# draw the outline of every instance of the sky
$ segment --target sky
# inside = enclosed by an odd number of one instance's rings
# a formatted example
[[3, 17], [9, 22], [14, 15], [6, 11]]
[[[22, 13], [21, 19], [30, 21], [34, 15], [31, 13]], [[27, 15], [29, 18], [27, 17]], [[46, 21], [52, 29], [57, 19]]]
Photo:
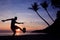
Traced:
[[[47, 2], [49, 5], [47, 9], [50, 14], [53, 18], [55, 21], [56, 17], [56, 13], [57, 9], [53, 9], [49, 3], [50, 3], [50, 0], [0, 0], [0, 30], [12, 30], [10, 28], [11, 24], [10, 26], [11, 21], [2, 22], [1, 20], [3, 20], [13, 18], [16, 16], [18, 17], [17, 22], [24, 22], [24, 24], [15, 24], [20, 27], [22, 27], [20, 28], [26, 27], [26, 29], [31, 31], [32, 30], [41, 30], [47, 27], [47, 24], [40, 18], [39, 17], [33, 10], [28, 9], [30, 6], [31, 8], [31, 5], [35, 2], [37, 2], [39, 4], [45, 1], [47, 1]], [[41, 16], [46, 20], [47, 20], [50, 25], [53, 23], [52, 21], [47, 14], [48, 13], [44, 10], [45, 9], [40, 6], [40, 9], [38, 11]]]

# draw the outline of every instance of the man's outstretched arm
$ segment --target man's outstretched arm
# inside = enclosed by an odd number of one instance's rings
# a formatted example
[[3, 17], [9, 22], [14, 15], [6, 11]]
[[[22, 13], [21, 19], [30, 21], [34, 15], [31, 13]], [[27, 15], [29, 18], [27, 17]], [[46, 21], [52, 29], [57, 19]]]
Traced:
[[8, 21], [13, 19], [12, 17], [11, 19], [1, 20], [3, 22]]

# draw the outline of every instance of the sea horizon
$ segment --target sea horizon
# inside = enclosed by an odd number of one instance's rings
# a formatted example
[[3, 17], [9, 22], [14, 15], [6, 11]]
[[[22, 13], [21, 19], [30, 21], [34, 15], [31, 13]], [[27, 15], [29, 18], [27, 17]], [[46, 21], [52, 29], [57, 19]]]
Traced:
[[[42, 34], [47, 34], [45, 33], [35, 33], [29, 32], [27, 31], [26, 33], [20, 32], [16, 33], [15, 36], [19, 36], [26, 35], [31, 35]], [[13, 32], [11, 31], [6, 30], [2, 31], [0, 29], [0, 36], [12, 36], [13, 34]]]

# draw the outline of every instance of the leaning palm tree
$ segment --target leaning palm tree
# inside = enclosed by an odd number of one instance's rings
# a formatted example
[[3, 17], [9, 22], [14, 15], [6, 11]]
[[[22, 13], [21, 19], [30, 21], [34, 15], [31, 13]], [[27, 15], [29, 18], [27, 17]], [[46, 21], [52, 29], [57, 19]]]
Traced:
[[48, 15], [51, 19], [54, 23], [54, 21], [53, 18], [52, 18], [47, 10], [48, 4], [45, 2], [47, 1], [44, 2], [40, 4], [46, 11]]
[[36, 11], [39, 9], [37, 3], [36, 2], [31, 6], [33, 7], [28, 9], [31, 9], [36, 12], [39, 17], [49, 26], [49, 24], [45, 19], [40, 16], [42, 15], [38, 15], [40, 14]]

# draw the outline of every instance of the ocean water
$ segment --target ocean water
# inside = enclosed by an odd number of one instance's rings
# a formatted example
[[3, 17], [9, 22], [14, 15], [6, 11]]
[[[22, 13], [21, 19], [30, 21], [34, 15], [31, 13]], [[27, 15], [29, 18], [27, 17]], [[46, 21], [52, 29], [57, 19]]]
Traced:
[[[27, 35], [32, 35], [43, 34], [43, 35], [47, 33], [16, 33], [15, 36]], [[7, 33], [3, 32], [5, 33], [0, 33], [0, 36], [12, 36], [13, 34], [14, 33], [5, 32]]]

